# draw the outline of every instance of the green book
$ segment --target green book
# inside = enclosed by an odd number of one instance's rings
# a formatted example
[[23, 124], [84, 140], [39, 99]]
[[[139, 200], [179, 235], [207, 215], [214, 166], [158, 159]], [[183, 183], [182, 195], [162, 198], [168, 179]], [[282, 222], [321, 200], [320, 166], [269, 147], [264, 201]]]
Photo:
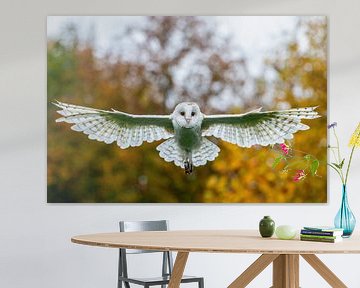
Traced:
[[334, 243], [341, 242], [342, 241], [342, 237], [336, 237], [333, 239], [326, 238], [322, 238], [306, 237], [300, 236], [300, 240], [303, 241], [308, 241], [319, 242], [330, 243]]
[[306, 226], [304, 227], [303, 228], [303, 229], [315, 231], [328, 232], [334, 232], [339, 231], [343, 232], [343, 228], [337, 228], [330, 226]]
[[322, 239], [332, 239], [343, 238], [340, 236], [332, 236], [318, 235], [314, 235], [300, 234], [301, 237], [306, 238]]
[[339, 236], [343, 235], [343, 231], [323, 231], [313, 230], [301, 229], [300, 234], [307, 235], [312, 235], [329, 236]]

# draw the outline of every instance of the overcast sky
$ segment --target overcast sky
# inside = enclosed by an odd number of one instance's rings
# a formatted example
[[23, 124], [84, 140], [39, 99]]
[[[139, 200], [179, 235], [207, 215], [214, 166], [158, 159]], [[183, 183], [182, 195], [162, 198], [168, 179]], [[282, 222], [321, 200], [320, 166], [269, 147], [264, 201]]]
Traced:
[[[251, 74], [257, 75], [262, 71], [264, 59], [276, 51], [282, 43], [294, 36], [293, 32], [298, 19], [298, 16], [207, 16], [204, 18], [212, 18], [218, 25], [219, 32], [229, 34], [233, 36], [233, 44], [244, 52], [248, 60], [249, 69]], [[69, 22], [77, 25], [81, 39], [86, 39], [90, 34], [91, 30], [94, 34], [96, 50], [99, 56], [112, 50], [117, 39], [127, 26], [141, 23], [143, 16], [48, 16], [47, 31], [48, 37], [57, 38]]]

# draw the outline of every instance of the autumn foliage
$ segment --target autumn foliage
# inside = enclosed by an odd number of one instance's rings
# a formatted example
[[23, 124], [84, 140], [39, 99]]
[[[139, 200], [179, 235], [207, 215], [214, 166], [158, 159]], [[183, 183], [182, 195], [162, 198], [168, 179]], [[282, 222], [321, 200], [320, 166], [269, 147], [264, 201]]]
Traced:
[[[76, 27], [69, 26], [60, 39], [48, 39], [48, 202], [135, 202], [139, 203], [156, 202], [198, 202], [243, 203], [266, 202], [326, 202], [326, 146], [327, 68], [326, 64], [327, 28], [323, 18], [315, 18], [310, 21], [299, 19], [298, 31], [305, 31], [307, 47], [300, 47], [297, 37], [280, 47], [278, 53], [266, 62], [264, 74], [255, 78], [248, 73], [246, 55], [234, 52], [235, 47], [229, 39], [218, 35], [215, 24], [198, 17], [146, 17], [146, 25], [130, 27], [120, 39], [120, 45], [132, 48], [125, 51], [98, 56], [91, 40], [80, 41]], [[169, 114], [177, 102], [188, 101], [197, 102], [204, 113], [240, 113], [262, 106], [264, 110], [312, 106], [317, 106], [322, 117], [315, 120], [305, 121], [312, 129], [297, 133], [289, 145], [295, 149], [314, 155], [320, 164], [316, 174], [295, 183], [292, 171], [282, 171], [281, 166], [273, 168], [273, 162], [280, 152], [274, 147], [260, 147], [244, 148], [211, 138], [222, 150], [216, 160], [196, 169], [193, 175], [185, 175], [182, 169], [161, 159], [155, 149], [159, 143], [145, 143], [139, 147], [122, 150], [114, 144], [109, 145], [87, 139], [86, 135], [70, 130], [68, 124], [55, 122], [57, 115], [55, 106], [50, 103], [54, 100], [102, 109], [114, 109], [137, 114]]]

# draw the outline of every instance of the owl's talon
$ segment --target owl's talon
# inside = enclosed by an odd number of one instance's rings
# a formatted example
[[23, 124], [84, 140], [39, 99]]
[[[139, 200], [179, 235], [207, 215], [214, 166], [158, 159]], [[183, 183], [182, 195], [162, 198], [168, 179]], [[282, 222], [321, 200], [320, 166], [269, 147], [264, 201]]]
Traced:
[[193, 167], [192, 163], [188, 162], [190, 161], [186, 161], [184, 162], [185, 174], [186, 174], [188, 175], [192, 173], [193, 169]]

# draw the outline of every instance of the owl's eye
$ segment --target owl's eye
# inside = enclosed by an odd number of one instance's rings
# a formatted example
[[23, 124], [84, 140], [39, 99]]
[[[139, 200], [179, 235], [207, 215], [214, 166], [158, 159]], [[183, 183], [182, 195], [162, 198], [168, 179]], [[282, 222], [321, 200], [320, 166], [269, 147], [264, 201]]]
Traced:
[[193, 112], [192, 111], [191, 116], [195, 116], [195, 112]]
[[185, 112], [183, 111], [179, 113], [181, 114], [180, 115], [184, 116], [185, 114]]

